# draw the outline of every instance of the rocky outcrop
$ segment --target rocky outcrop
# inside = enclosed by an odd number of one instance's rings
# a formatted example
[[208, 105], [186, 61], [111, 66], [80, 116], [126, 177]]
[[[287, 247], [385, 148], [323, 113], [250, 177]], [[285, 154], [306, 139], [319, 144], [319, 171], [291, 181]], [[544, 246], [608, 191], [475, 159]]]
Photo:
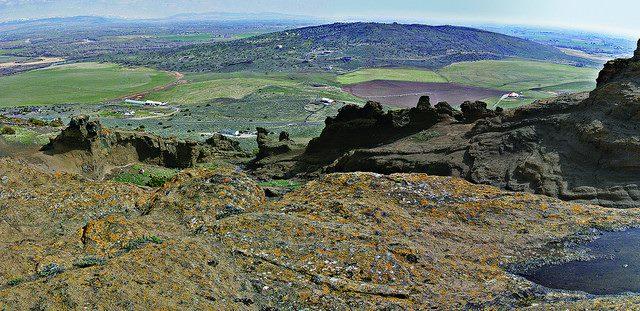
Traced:
[[267, 129], [258, 127], [257, 130], [257, 136], [258, 152], [253, 160], [246, 166], [256, 175], [265, 179], [279, 179], [288, 178], [295, 174], [292, 171], [297, 162], [297, 158], [304, 152], [305, 146], [297, 143], [290, 139], [288, 132], [281, 132], [276, 140]]
[[78, 116], [71, 119], [69, 126], [42, 148], [45, 153], [54, 156], [68, 156], [78, 158], [87, 173], [100, 174], [101, 168], [108, 165], [124, 165], [134, 162], [140, 162], [173, 168], [185, 168], [192, 167], [197, 163], [207, 162], [220, 157], [230, 158], [246, 156], [240, 147], [238, 142], [233, 141], [221, 135], [215, 135], [202, 143], [194, 141], [165, 138], [145, 133], [105, 129], [98, 120], [91, 120], [85, 116]]
[[82, 180], [73, 175], [43, 173], [25, 162], [0, 158], [0, 210], [4, 218], [0, 225], [0, 271], [0, 310], [124, 310], [425, 310], [509, 310], [527, 307], [536, 310], [563, 309], [632, 309], [640, 300], [636, 295], [601, 297], [548, 290], [507, 272], [503, 267], [540, 258], [553, 262], [573, 257], [571, 250], [562, 247], [565, 241], [576, 242], [591, 227], [615, 229], [638, 225], [638, 210], [618, 210], [569, 204], [544, 196], [508, 193], [494, 187], [474, 185], [463, 180], [417, 174], [382, 175], [370, 173], [329, 174], [311, 182], [276, 201], [267, 201], [258, 184], [234, 167], [221, 165], [212, 170], [186, 169], [159, 189], [148, 190], [126, 184]]
[[389, 111], [385, 112], [381, 104], [376, 102], [368, 102], [362, 107], [354, 105], [348, 105], [341, 108], [337, 116], [333, 118], [327, 118], [325, 127], [320, 136], [310, 142], [300, 160], [304, 163], [304, 170], [313, 171], [331, 163], [345, 153], [351, 150], [365, 148], [370, 148], [391, 142], [427, 129], [439, 122], [460, 116], [446, 103], [439, 103], [437, 108], [432, 107], [428, 96], [422, 96], [415, 108]]

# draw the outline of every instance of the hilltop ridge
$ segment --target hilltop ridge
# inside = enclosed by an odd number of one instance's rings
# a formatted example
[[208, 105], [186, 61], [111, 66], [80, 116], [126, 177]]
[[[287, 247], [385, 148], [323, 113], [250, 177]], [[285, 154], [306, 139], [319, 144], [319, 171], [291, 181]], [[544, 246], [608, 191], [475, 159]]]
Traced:
[[113, 60], [128, 64], [153, 66], [170, 70], [187, 71], [239, 71], [244, 70], [263, 71], [310, 70], [350, 70], [362, 67], [376, 67], [397, 66], [431, 68], [439, 68], [457, 62], [489, 59], [520, 58], [549, 61], [577, 65], [586, 64], [586, 60], [570, 56], [553, 47], [514, 37], [466, 27], [452, 26], [433, 26], [413, 24], [360, 23], [338, 23], [300, 28], [267, 34], [239, 40], [202, 45], [163, 52], [135, 56], [123, 55], [115, 56]]

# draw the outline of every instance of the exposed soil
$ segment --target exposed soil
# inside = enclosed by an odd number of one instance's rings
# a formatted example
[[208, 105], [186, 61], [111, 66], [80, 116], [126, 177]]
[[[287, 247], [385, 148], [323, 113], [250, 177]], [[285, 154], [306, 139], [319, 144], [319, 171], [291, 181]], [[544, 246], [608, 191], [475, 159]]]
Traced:
[[343, 87], [343, 90], [359, 97], [389, 105], [399, 107], [414, 107], [420, 97], [425, 95], [430, 97], [433, 103], [445, 101], [455, 107], [457, 107], [465, 101], [474, 101], [496, 96], [503, 95], [503, 91], [493, 89], [469, 86], [452, 83], [431, 83], [379, 80], [377, 80], [350, 85]]

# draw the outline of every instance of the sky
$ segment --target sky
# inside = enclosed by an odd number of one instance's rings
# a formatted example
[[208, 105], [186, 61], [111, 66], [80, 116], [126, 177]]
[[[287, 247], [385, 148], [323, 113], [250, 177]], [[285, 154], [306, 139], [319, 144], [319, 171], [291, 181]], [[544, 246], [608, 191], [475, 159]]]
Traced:
[[437, 0], [185, 0], [181, 1], [171, 0], [0, 0], [0, 20], [6, 21], [19, 19], [84, 15], [115, 16], [129, 18], [151, 18], [164, 17], [180, 13], [224, 12], [245, 13], [255, 13], [270, 12], [310, 16], [335, 21], [380, 21], [417, 22], [429, 24], [454, 24], [458, 25], [488, 23], [545, 26], [581, 29], [635, 37], [640, 37], [640, 0], [634, 0]]

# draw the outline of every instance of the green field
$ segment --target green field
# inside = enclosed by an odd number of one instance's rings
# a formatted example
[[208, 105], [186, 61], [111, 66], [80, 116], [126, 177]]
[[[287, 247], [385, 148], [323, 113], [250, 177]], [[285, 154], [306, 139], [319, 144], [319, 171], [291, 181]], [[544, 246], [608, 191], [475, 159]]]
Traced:
[[[146, 99], [168, 102], [172, 104], [194, 104], [205, 103], [217, 99], [241, 99], [260, 90], [267, 90], [273, 95], [296, 95], [307, 96], [311, 100], [316, 97], [328, 97], [336, 100], [347, 101], [360, 101], [359, 99], [339, 89], [335, 84], [333, 76], [318, 74], [274, 74], [238, 73], [221, 74], [217, 73], [197, 73], [185, 75], [187, 83], [176, 86], [166, 90], [149, 94]], [[313, 87], [313, 85], [325, 85], [322, 87]]]
[[492, 61], [484, 61], [455, 63], [441, 69], [437, 72], [451, 82], [474, 86], [478, 86], [498, 89], [506, 91], [519, 91], [563, 85], [579, 82], [579, 84], [574, 84], [572, 90], [581, 89], [574, 86], [584, 87], [590, 82], [594, 82], [597, 77], [599, 70], [595, 68], [577, 67], [551, 63], [522, 60], [510, 60]]
[[70, 103], [88, 104], [101, 102], [135, 93], [146, 91], [158, 86], [167, 84], [175, 80], [174, 76], [169, 73], [145, 68], [127, 68], [114, 64], [80, 63], [53, 67], [41, 70], [36, 70], [10, 76], [0, 77], [0, 107]]
[[441, 76], [437, 73], [433, 71], [416, 69], [405, 69], [375, 68], [368, 68], [345, 74], [337, 77], [338, 82], [345, 85], [377, 80], [409, 81], [410, 82], [448, 82], [447, 79]]

